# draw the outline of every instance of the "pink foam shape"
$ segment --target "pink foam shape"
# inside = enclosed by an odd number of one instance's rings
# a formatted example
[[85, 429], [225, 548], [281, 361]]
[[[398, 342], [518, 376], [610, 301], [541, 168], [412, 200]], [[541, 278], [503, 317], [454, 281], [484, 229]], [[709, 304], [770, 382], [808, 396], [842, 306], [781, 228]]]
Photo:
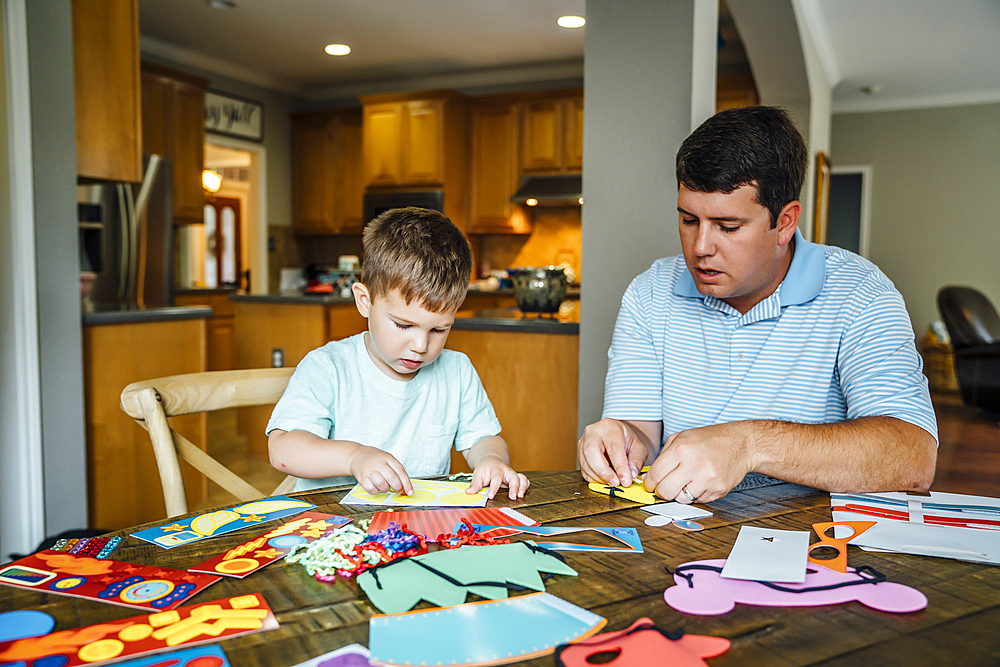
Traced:
[[[760, 606], [817, 606], [856, 601], [877, 610], [896, 613], [907, 613], [924, 609], [928, 603], [926, 596], [918, 590], [902, 584], [890, 582], [849, 586], [829, 590], [794, 593], [775, 590], [755, 581], [722, 578], [719, 572], [703, 570], [688, 570], [684, 576], [693, 575], [693, 588], [685, 577], [674, 574], [675, 585], [664, 590], [664, 599], [669, 606], [681, 612], [699, 615], [718, 615], [732, 611], [737, 603]], [[798, 589], [832, 585], [860, 579], [854, 568], [848, 567], [847, 573], [839, 573], [824, 567], [810, 564], [804, 582], [800, 584], [779, 584], [785, 588]], [[721, 568], [725, 565], [725, 558], [692, 562], [685, 565], [706, 565]]]

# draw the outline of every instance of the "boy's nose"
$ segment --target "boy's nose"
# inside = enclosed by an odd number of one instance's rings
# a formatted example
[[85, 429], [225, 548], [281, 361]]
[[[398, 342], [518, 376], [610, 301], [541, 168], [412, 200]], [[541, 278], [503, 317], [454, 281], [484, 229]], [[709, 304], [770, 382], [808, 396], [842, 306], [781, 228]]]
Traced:
[[428, 346], [428, 336], [423, 333], [417, 333], [411, 340], [411, 350], [416, 353], [421, 354], [426, 353]]

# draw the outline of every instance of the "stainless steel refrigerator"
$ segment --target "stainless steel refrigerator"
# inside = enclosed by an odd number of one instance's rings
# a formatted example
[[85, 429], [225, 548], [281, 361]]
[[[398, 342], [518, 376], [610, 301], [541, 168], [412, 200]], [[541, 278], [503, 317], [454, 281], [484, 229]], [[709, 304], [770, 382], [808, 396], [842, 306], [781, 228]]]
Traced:
[[156, 155], [144, 156], [144, 177], [141, 183], [104, 183], [78, 186], [78, 214], [80, 258], [80, 271], [96, 273], [87, 300], [95, 305], [121, 304], [151, 307], [173, 305], [173, 247], [172, 166], [169, 159]]

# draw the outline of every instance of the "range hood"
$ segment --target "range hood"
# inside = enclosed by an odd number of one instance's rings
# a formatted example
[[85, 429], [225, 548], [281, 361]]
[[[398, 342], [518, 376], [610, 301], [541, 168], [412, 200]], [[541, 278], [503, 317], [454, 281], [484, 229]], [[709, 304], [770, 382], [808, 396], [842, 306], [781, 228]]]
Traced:
[[536, 200], [538, 204], [578, 204], [582, 194], [582, 174], [568, 175], [528, 176], [522, 177], [520, 187], [512, 197], [510, 202], [524, 204], [530, 199]]

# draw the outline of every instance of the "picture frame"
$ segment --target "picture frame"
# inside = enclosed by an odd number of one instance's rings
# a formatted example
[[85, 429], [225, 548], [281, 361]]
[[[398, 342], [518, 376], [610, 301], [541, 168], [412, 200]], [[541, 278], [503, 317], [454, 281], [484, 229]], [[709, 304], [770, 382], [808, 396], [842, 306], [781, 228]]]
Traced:
[[204, 111], [206, 132], [262, 143], [264, 136], [264, 106], [261, 102], [213, 90], [206, 90]]
[[829, 193], [832, 169], [832, 165], [827, 155], [822, 151], [818, 151], [816, 155], [815, 192], [815, 210], [813, 230], [813, 242], [826, 245], [828, 229]]

